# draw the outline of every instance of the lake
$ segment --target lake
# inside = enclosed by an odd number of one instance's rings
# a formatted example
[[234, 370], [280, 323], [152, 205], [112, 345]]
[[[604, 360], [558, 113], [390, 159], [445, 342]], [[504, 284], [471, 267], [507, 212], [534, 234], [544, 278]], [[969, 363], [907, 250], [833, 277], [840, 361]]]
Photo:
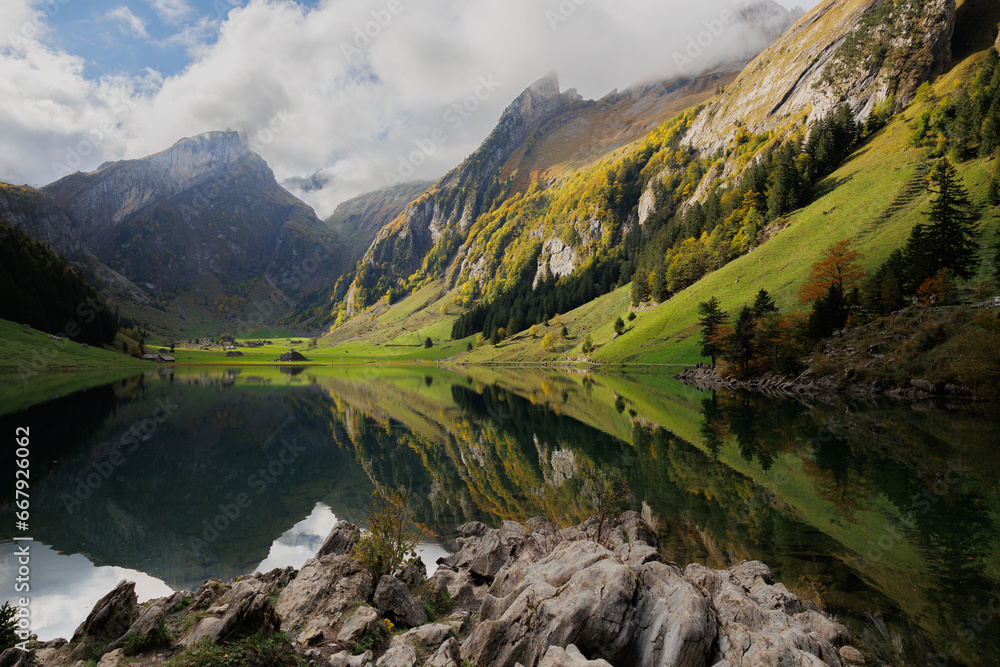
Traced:
[[[42, 639], [69, 637], [96, 601], [123, 577], [134, 581], [143, 600], [257, 570], [300, 565], [315, 552], [336, 520], [364, 521], [373, 489], [409, 488], [415, 516], [427, 529], [421, 552], [429, 565], [454, 545], [454, 527], [474, 519], [491, 525], [543, 515], [563, 525], [577, 524], [595, 511], [595, 490], [602, 481], [628, 480], [631, 494], [627, 507], [639, 510], [658, 530], [666, 559], [723, 568], [744, 559], [762, 559], [793, 592], [819, 602], [891, 664], [996, 665], [1000, 654], [1000, 427], [995, 406], [956, 402], [868, 403], [831, 399], [800, 400], [698, 391], [670, 379], [668, 369], [568, 373], [544, 369], [361, 365], [337, 367], [167, 368], [137, 376], [50, 380], [64, 394], [41, 401], [17, 390], [18, 377], [8, 377], [0, 401], [0, 431], [13, 437], [16, 427], [30, 426], [33, 627]], [[14, 599], [13, 519], [0, 530], [0, 599]], [[5, 517], [15, 514], [10, 491], [1, 505]], [[6, 448], [6, 470], [13, 469], [13, 447]]]

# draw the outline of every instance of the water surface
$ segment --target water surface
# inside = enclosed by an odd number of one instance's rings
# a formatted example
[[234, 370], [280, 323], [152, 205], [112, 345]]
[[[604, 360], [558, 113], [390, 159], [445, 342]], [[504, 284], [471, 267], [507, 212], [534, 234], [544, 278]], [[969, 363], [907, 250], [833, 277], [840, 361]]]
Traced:
[[[593, 513], [596, 481], [628, 479], [632, 505], [657, 526], [667, 559], [722, 567], [753, 557], [769, 564], [778, 580], [824, 606], [880, 651], [901, 644], [905, 663], [937, 656], [940, 664], [995, 664], [1000, 650], [1000, 456], [995, 452], [1000, 433], [992, 405], [810, 402], [699, 392], [657, 373], [563, 374], [534, 369], [359, 368], [256, 368], [164, 370], [95, 386], [28, 406], [0, 406], [0, 431], [28, 424], [32, 430], [32, 520], [35, 629], [43, 639], [71, 634], [93, 604], [121, 578], [135, 580], [144, 599], [271, 567], [300, 566], [316, 550], [337, 518], [363, 522], [373, 489], [409, 487], [415, 516], [428, 528], [422, 556], [429, 564], [454, 545], [454, 526], [473, 519], [495, 524], [542, 515], [569, 526]], [[10, 532], [0, 532], [0, 598], [12, 598]], [[0, 511], [13, 514], [9, 494]]]

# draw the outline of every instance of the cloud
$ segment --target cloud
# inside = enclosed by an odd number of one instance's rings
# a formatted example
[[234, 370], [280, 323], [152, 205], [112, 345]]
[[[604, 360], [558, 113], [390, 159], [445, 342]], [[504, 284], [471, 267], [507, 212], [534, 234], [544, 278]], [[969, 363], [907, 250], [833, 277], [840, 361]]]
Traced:
[[[459, 163], [484, 140], [506, 106], [526, 87], [552, 69], [558, 72], [563, 88], [576, 87], [585, 97], [594, 98], [639, 81], [677, 75], [677, 55], [726, 12], [743, 6], [733, 0], [707, 0], [701, 2], [630, 0], [451, 0], [320, 0], [311, 7], [288, 0], [251, 0], [243, 6], [217, 2], [224, 11], [187, 26], [170, 44], [185, 46], [193, 61], [182, 71], [163, 80], [146, 71], [127, 79], [86, 79], [80, 58], [46, 46], [43, 38], [31, 40], [27, 51], [0, 55], [0, 131], [5, 138], [5, 153], [0, 157], [0, 178], [43, 183], [52, 180], [51, 163], [81, 141], [92, 139], [94, 125], [112, 125], [90, 153], [77, 160], [81, 168], [94, 168], [104, 160], [147, 155], [173, 144], [179, 138], [213, 130], [243, 130], [282, 181], [325, 183], [322, 189], [296, 192], [325, 216], [343, 199], [386, 186], [386, 174], [398, 171], [400, 161], [434, 136], [443, 136], [411, 177], [431, 181]], [[693, 66], [702, 69], [759, 45], [750, 31], [734, 24], [700, 50]], [[185, 3], [174, 0], [149, 0], [162, 16], [180, 17]], [[31, 14], [29, 0], [1, 0]], [[484, 80], [493, 82], [487, 94], [475, 97]]]
[[148, 38], [148, 34], [145, 23], [141, 18], [137, 16], [126, 6], [121, 5], [114, 8], [105, 14], [105, 18], [118, 23], [122, 34], [140, 38]]
[[148, 0], [149, 4], [156, 14], [165, 22], [172, 25], [179, 25], [194, 14], [193, 8], [184, 0]]

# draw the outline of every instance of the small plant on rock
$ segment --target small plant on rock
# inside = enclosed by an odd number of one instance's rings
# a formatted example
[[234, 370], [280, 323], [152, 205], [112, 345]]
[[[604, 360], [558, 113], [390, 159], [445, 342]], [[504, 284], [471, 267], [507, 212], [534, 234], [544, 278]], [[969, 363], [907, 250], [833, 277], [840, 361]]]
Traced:
[[376, 489], [371, 496], [370, 512], [366, 528], [353, 551], [354, 557], [371, 572], [377, 582], [383, 575], [398, 573], [403, 566], [413, 561], [417, 555], [415, 549], [423, 531], [422, 526], [413, 521], [408, 505], [410, 491], [381, 489]]

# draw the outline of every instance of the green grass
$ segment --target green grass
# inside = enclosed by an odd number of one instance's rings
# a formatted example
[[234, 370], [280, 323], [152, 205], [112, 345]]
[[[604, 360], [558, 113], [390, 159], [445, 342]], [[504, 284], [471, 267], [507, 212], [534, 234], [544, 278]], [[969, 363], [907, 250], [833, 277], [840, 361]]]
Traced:
[[283, 632], [269, 638], [259, 634], [243, 640], [216, 645], [204, 641], [194, 644], [164, 663], [168, 667], [293, 667], [307, 664], [306, 660], [294, 653], [288, 638]]

